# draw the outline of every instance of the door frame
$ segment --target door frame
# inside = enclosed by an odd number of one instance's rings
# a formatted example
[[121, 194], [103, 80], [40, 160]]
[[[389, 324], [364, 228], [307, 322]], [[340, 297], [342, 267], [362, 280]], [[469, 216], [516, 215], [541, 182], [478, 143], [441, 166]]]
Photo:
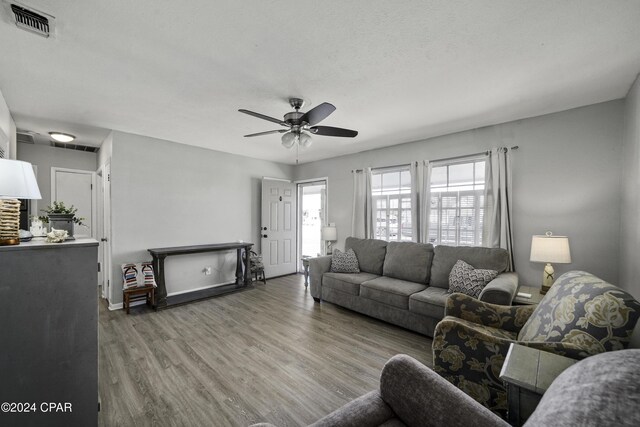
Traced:
[[56, 193], [56, 181], [55, 176], [57, 171], [71, 173], [86, 174], [91, 176], [91, 207], [92, 211], [91, 218], [92, 224], [91, 237], [95, 239], [97, 235], [97, 226], [96, 228], [97, 220], [97, 200], [96, 195], [97, 191], [96, 187], [96, 172], [92, 171], [55, 167], [51, 167], [51, 197], [50, 204], [57, 200], [53, 197]]
[[[320, 183], [324, 182], [326, 195], [325, 196], [325, 213], [322, 226], [327, 226], [329, 223], [328, 219], [329, 207], [329, 181], [327, 176], [318, 178], [298, 180], [292, 181], [296, 186], [296, 233], [296, 246], [297, 270], [299, 273], [304, 272], [301, 261], [302, 253], [301, 244], [302, 246], [302, 202], [300, 199], [300, 193], [301, 185], [315, 183]], [[326, 248], [323, 244], [322, 249], [323, 256], [326, 252]]]
[[[99, 228], [97, 228], [97, 235], [99, 242], [99, 248], [102, 278], [102, 298], [112, 301], [111, 289], [112, 271], [111, 224], [111, 210], [110, 171], [110, 162], [100, 166], [97, 172], [102, 185], [98, 186], [98, 191], [101, 197], [98, 198], [98, 206]], [[108, 239], [102, 242], [102, 238]]]

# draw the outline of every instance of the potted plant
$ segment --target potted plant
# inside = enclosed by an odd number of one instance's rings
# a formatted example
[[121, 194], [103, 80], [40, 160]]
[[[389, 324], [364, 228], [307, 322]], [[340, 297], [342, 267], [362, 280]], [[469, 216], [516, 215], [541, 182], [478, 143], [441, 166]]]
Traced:
[[66, 230], [68, 234], [67, 240], [74, 240], [73, 234], [74, 230], [74, 223], [79, 225], [84, 226], [82, 221], [86, 218], [76, 217], [77, 208], [72, 205], [69, 207], [65, 206], [64, 202], [60, 202], [54, 201], [52, 205], [51, 205], [41, 210], [48, 215], [39, 217], [44, 222], [50, 224], [52, 229], [61, 230]]

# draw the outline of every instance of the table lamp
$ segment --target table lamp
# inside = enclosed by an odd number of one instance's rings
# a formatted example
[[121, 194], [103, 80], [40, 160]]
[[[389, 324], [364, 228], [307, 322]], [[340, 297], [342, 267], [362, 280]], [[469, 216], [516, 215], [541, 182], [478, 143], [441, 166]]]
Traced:
[[322, 228], [321, 233], [321, 239], [328, 242], [327, 249], [327, 255], [332, 254], [332, 250], [331, 246], [333, 242], [337, 241], [337, 228], [331, 224], [330, 226], [326, 226]]
[[531, 262], [541, 262], [546, 263], [543, 273], [543, 281], [540, 293], [545, 295], [554, 282], [554, 269], [551, 263], [571, 263], [570, 249], [568, 237], [564, 236], [555, 236], [550, 232], [546, 232], [545, 236], [539, 235], [534, 235], [532, 239], [530, 259]]
[[20, 201], [16, 199], [41, 199], [41, 195], [36, 180], [32, 165], [27, 162], [5, 159], [0, 159], [0, 246], [9, 245], [16, 245], [20, 244], [19, 233], [20, 209]]

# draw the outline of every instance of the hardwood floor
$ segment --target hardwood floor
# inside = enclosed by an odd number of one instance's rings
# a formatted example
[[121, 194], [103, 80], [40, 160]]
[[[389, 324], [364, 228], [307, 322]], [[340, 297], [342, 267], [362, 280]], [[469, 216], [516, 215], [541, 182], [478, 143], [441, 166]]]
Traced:
[[355, 398], [378, 387], [381, 368], [390, 357], [399, 353], [409, 354], [427, 365], [432, 366], [431, 338], [349, 311], [329, 303], [316, 304], [303, 284], [302, 274], [269, 280], [250, 290], [155, 312], [143, 307], [133, 307], [129, 316], [122, 311], [109, 312], [101, 303], [99, 326], [99, 387], [101, 402], [99, 426], [245, 426], [258, 422], [270, 422], [279, 426], [297, 426], [309, 424]]

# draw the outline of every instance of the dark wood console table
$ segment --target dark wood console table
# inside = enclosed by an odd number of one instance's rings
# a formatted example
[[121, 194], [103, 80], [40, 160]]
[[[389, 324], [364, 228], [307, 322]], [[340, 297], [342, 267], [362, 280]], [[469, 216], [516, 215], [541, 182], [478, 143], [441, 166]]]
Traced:
[[[242, 251], [248, 252], [254, 243], [238, 242], [227, 243], [172, 247], [147, 249], [153, 258], [153, 264], [155, 277], [157, 285], [156, 296], [156, 307], [160, 308], [183, 303], [239, 290], [246, 287], [251, 284], [251, 278], [249, 264], [249, 257], [245, 257], [245, 264], [243, 269]], [[167, 298], [164, 261], [167, 256], [178, 255], [184, 255], [208, 252], [229, 251], [229, 250], [237, 250], [236, 279], [234, 284], [218, 286], [213, 288], [182, 294]]]

